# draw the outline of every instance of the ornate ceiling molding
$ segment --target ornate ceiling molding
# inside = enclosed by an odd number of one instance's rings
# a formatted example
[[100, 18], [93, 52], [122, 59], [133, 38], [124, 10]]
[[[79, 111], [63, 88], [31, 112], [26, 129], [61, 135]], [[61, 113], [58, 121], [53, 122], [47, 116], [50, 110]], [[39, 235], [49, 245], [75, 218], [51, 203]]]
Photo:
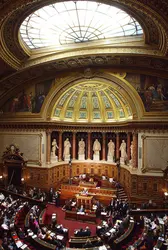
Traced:
[[[3, 8], [0, 9], [1, 23], [3, 20], [3, 33], [4, 43], [2, 44], [1, 51], [3, 51], [2, 56], [5, 61], [5, 53], [7, 57], [6, 61], [15, 67], [18, 66], [15, 61], [12, 61], [12, 57], [9, 57], [8, 52], [10, 52], [14, 57], [18, 59], [18, 64], [28, 59], [28, 50], [24, 51], [20, 45], [18, 34], [19, 25], [28, 14], [42, 6], [48, 4], [48, 0], [27, 0], [13, 1], [8, 0], [2, 3]], [[113, 4], [125, 10], [129, 13], [136, 17], [141, 24], [145, 31], [145, 38], [147, 43], [151, 43], [156, 45], [159, 41], [160, 50], [166, 54], [167, 52], [167, 43], [168, 39], [167, 34], [167, 18], [163, 15], [158, 15], [155, 6], [151, 6], [151, 1], [119, 0], [113, 0]], [[107, 0], [102, 0], [103, 3], [111, 4], [111, 1]], [[167, 5], [162, 1], [164, 8], [167, 8]], [[51, 1], [52, 3], [57, 1]], [[160, 2], [159, 4], [160, 8], [161, 6]]]
[[3, 120], [0, 124], [0, 129], [1, 131], [5, 130], [22, 131], [36, 131], [38, 130], [42, 131], [46, 131], [50, 130], [50, 132], [55, 131], [66, 132], [64, 131], [85, 132], [133, 132], [145, 132], [143, 133], [148, 132], [167, 133], [168, 131], [168, 122], [155, 122], [151, 121], [145, 122], [134, 122], [136, 121], [122, 123], [108, 124], [77, 124], [73, 123], [69, 124], [62, 123], [44, 122], [26, 122], [26, 121], [21, 123], [12, 121], [10, 122], [3, 122]]
[[168, 78], [168, 60], [164, 59], [158, 59], [153, 57], [125, 56], [98, 55], [98, 56], [88, 56], [84, 57], [84, 56], [65, 59], [58, 60], [53, 62], [47, 63], [42, 64], [22, 70], [16, 73], [1, 81], [0, 82], [1, 89], [0, 90], [0, 106], [2, 106], [9, 97], [16, 92], [17, 88], [27, 84], [32, 84], [32, 81], [37, 82], [42, 81], [46, 79], [54, 79], [57, 73], [63, 71], [70, 71], [75, 70], [81, 68], [94, 67], [96, 66], [100, 68], [104, 67], [105, 68], [110, 68], [113, 70], [122, 70], [128, 72], [132, 71], [135, 72], [141, 72], [158, 76]]

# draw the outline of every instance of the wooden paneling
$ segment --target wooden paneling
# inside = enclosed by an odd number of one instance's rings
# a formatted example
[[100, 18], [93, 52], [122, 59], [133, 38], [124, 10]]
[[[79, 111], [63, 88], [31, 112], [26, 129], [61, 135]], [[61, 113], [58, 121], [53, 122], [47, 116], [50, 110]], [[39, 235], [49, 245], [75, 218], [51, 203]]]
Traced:
[[[70, 176], [70, 169], [69, 164], [67, 164], [63, 163], [63, 164], [58, 165], [51, 168], [35, 167], [27, 167], [26, 176], [24, 176], [26, 183], [27, 186], [39, 187], [47, 190], [51, 187], [57, 188], [62, 182], [67, 181], [69, 180]], [[87, 173], [91, 175], [95, 175], [100, 177], [103, 175], [117, 179], [117, 169], [115, 165], [108, 164], [102, 163], [72, 163], [72, 177], [77, 176], [78, 176], [83, 173]]]
[[140, 175], [130, 174], [129, 170], [122, 168], [121, 167], [120, 176], [120, 182], [124, 188], [128, 196], [132, 202], [139, 202], [139, 203], [143, 202], [147, 202], [150, 200], [157, 203], [163, 202], [164, 197], [164, 193], [163, 190], [165, 185], [164, 182], [163, 177]]

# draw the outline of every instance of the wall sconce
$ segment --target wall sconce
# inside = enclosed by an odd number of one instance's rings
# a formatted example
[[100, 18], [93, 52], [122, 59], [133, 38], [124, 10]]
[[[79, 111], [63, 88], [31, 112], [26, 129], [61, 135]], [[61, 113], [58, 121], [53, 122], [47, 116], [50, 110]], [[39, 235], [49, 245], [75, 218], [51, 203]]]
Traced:
[[0, 180], [4, 179], [3, 178], [2, 174], [0, 177]]
[[168, 195], [168, 194], [167, 190], [165, 193], [164, 191], [164, 195], [166, 199]]
[[21, 178], [21, 181], [24, 182], [24, 178]]

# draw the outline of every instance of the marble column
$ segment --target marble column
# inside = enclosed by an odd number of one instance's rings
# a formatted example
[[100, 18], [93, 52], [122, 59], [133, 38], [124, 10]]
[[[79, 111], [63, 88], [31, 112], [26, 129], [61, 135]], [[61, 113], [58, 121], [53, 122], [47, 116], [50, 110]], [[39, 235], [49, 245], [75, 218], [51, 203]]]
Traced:
[[58, 160], [61, 161], [62, 161], [62, 146], [63, 148], [62, 141], [62, 132], [59, 132], [59, 140], [58, 144], [59, 142], [58, 147], [59, 145], [58, 154]]
[[90, 161], [91, 157], [91, 134], [92, 133], [88, 132], [88, 158]]
[[129, 131], [127, 134], [127, 152], [128, 162], [130, 159], [130, 151], [131, 139], [131, 135]]
[[102, 148], [102, 160], [104, 160], [105, 162], [106, 158], [106, 139], [105, 141], [106, 137], [106, 133], [101, 134], [103, 135]]
[[46, 146], [46, 163], [49, 164], [51, 163], [51, 158], [50, 160], [51, 154], [51, 131], [46, 131], [46, 143], [47, 141]]
[[133, 168], [137, 168], [138, 166], [138, 134], [137, 133], [133, 133], [133, 151], [132, 160], [132, 164]]
[[72, 159], [75, 160], [76, 158], [76, 132], [73, 132], [73, 136], [72, 145]]
[[120, 144], [119, 145], [120, 141], [119, 138], [120, 140], [119, 133], [116, 133], [116, 159], [119, 159], [120, 157], [120, 152], [119, 150]]

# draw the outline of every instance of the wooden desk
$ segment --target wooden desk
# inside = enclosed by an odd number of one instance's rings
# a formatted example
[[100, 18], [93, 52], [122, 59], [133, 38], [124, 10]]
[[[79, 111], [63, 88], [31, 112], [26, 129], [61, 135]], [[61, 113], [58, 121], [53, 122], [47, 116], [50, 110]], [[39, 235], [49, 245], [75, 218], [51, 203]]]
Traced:
[[92, 223], [96, 223], [96, 214], [92, 213], [94, 214], [85, 214], [87, 213], [82, 214], [75, 212], [77, 211], [72, 211], [66, 210], [65, 213], [65, 219], [68, 219], [81, 221], [86, 222], [86, 220], [89, 224], [90, 222]]
[[93, 187], [91, 188], [96, 188], [98, 182], [92, 182], [80, 181], [79, 184], [80, 187], [85, 187], [90, 188]]
[[93, 245], [98, 241], [98, 237], [96, 236], [79, 237], [74, 237], [72, 236], [69, 241], [69, 243], [70, 247], [77, 248], [77, 247], [79, 248], [84, 247], [82, 246], [86, 243], [87, 239], [89, 239]]
[[[91, 197], [92, 196], [97, 199], [101, 202], [106, 205], [108, 205], [112, 198], [116, 198], [116, 194], [117, 190], [116, 189], [106, 188], [100, 188], [90, 187], [86, 189], [88, 189], [88, 193]], [[61, 199], [62, 203], [66, 201], [65, 200], [72, 198], [74, 198], [76, 194], [79, 194], [83, 189], [84, 188], [76, 185], [62, 184], [61, 187]]]
[[92, 204], [93, 196], [84, 195], [78, 194], [76, 194], [77, 204], [78, 207], [82, 205], [84, 205], [84, 208], [87, 209], [91, 209], [92, 208]]

